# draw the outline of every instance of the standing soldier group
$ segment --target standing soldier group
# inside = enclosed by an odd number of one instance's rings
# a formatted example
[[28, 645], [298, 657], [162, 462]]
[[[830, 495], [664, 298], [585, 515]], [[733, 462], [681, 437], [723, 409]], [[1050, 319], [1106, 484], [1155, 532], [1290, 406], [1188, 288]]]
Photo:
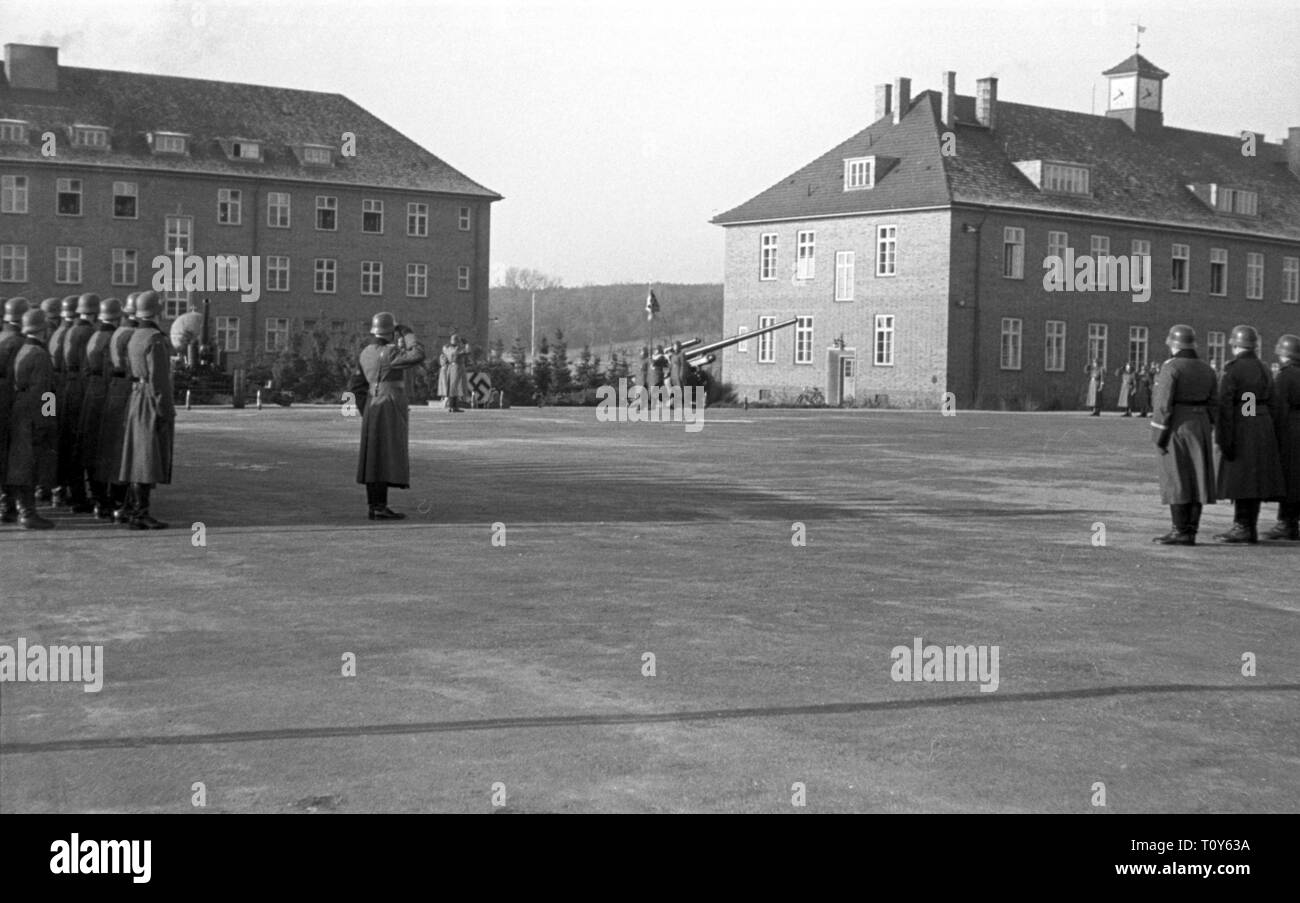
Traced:
[[[1197, 357], [1195, 332], [1189, 325], [1175, 325], [1165, 340], [1173, 356], [1162, 367], [1155, 381], [1152, 427], [1159, 452], [1158, 466], [1163, 503], [1170, 506], [1174, 529], [1154, 541], [1170, 545], [1194, 545], [1203, 506], [1221, 499], [1234, 501], [1233, 526], [1214, 539], [1228, 544], [1258, 543], [1257, 523], [1263, 501], [1279, 501], [1277, 523], [1263, 538], [1270, 540], [1300, 540], [1300, 336], [1283, 335], [1274, 350], [1281, 368], [1275, 380], [1269, 367], [1258, 358], [1259, 332], [1244, 324], [1233, 328], [1230, 342], [1235, 357], [1225, 365], [1217, 386], [1215, 371]], [[1212, 447], [1216, 442], [1220, 451], [1216, 476]]]
[[167, 526], [150, 515], [152, 486], [170, 482], [175, 416], [170, 373], [170, 346], [158, 323], [163, 311], [158, 293], [149, 291], [130, 295], [125, 305], [114, 297], [102, 301], [93, 293], [59, 299], [48, 298], [36, 309], [21, 297], [4, 302], [4, 328], [0, 341], [0, 523], [18, 522], [25, 529], [50, 529], [55, 523], [37, 513], [37, 500], [138, 529], [161, 529]]

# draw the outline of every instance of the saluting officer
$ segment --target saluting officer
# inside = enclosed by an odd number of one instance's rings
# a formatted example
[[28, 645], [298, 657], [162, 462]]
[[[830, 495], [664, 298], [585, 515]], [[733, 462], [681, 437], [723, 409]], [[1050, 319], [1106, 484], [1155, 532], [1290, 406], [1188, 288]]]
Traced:
[[81, 464], [80, 445], [81, 412], [85, 391], [85, 349], [95, 330], [100, 304], [100, 297], [92, 292], [80, 295], [76, 308], [77, 318], [63, 335], [61, 349], [65, 375], [64, 390], [59, 399], [59, 483], [70, 490], [70, 501], [74, 513], [91, 513], [95, 508], [87, 497], [85, 468]]
[[170, 344], [156, 321], [162, 314], [162, 302], [156, 291], [142, 292], [136, 299], [135, 317], [138, 323], [126, 346], [132, 385], [126, 412], [118, 481], [131, 484], [133, 503], [128, 524], [136, 530], [165, 529], [168, 525], [153, 518], [150, 513], [151, 493], [155, 484], [170, 484], [173, 456], [175, 411], [170, 366]]
[[1234, 501], [1234, 522], [1232, 528], [1214, 538], [1222, 543], [1254, 543], [1258, 542], [1257, 523], [1262, 501], [1281, 498], [1285, 492], [1278, 456], [1277, 438], [1271, 414], [1272, 398], [1272, 373], [1257, 355], [1259, 333], [1249, 325], [1239, 325], [1233, 328], [1230, 341], [1235, 358], [1225, 364], [1219, 383], [1218, 397], [1217, 440], [1221, 453], [1218, 476], [1218, 496]]
[[1277, 523], [1263, 538], [1270, 540], [1300, 540], [1300, 336], [1288, 334], [1279, 338], [1275, 352], [1281, 367], [1274, 380], [1274, 399], [1273, 412], [1285, 492], [1278, 506]]
[[134, 292], [129, 294], [123, 307], [119, 324], [110, 337], [107, 351], [108, 387], [101, 419], [94, 471], [94, 479], [108, 484], [112, 518], [117, 524], [129, 524], [134, 507], [128, 483], [121, 481], [120, 474], [126, 413], [133, 388], [127, 350], [137, 323], [134, 317], [136, 299], [140, 293]]
[[3, 309], [3, 325], [0, 329], [0, 523], [12, 523], [18, 520], [17, 501], [6, 475], [7, 467], [9, 429], [13, 396], [12, 365], [15, 357], [24, 340], [21, 328], [22, 318], [29, 308], [25, 298], [15, 297], [5, 301]]
[[405, 377], [406, 370], [423, 362], [426, 354], [412, 331], [405, 327], [397, 327], [392, 313], [382, 312], [373, 316], [371, 332], [374, 338], [360, 353], [358, 369], [368, 385], [368, 396], [363, 412], [360, 448], [356, 482], [366, 484], [369, 520], [403, 519], [405, 515], [392, 511], [388, 506], [387, 499], [389, 487], [409, 488], [409, 411]]
[[12, 400], [6, 476], [17, 499], [19, 524], [26, 529], [48, 529], [54, 526], [53, 522], [40, 516], [36, 511], [35, 488], [36, 484], [53, 485], [57, 463], [57, 430], [54, 416], [50, 416], [49, 403], [55, 392], [53, 365], [43, 338], [46, 327], [44, 312], [38, 309], [29, 309], [22, 317], [22, 331], [25, 338], [11, 364]]
[[1180, 324], [1170, 328], [1166, 341], [1172, 355], [1155, 377], [1152, 426], [1159, 454], [1157, 464], [1163, 504], [1170, 505], [1173, 529], [1153, 541], [1169, 545], [1194, 545], [1203, 506], [1215, 502], [1212, 429], [1214, 412], [1215, 373], [1210, 366], [1197, 358], [1195, 333], [1191, 326]]
[[78, 428], [78, 453], [80, 464], [90, 482], [95, 515], [98, 519], [109, 520], [113, 518], [108, 481], [99, 474], [97, 464], [102, 421], [112, 370], [109, 360], [108, 346], [121, 318], [122, 304], [117, 298], [109, 298], [100, 303], [97, 328], [87, 343], [83, 360], [85, 389]]

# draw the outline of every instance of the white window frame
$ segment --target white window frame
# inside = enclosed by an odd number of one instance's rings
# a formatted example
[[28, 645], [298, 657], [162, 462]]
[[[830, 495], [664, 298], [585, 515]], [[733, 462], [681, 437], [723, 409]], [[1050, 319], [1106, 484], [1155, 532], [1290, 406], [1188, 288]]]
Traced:
[[1216, 370], [1221, 370], [1226, 360], [1227, 352], [1226, 333], [1221, 331], [1207, 331], [1207, 363]]
[[267, 351], [278, 351], [287, 350], [289, 345], [291, 322], [290, 318], [284, 317], [268, 317], [265, 322], [265, 337], [264, 346]]
[[1025, 229], [1021, 227], [1009, 227], [1004, 227], [1002, 271], [1003, 278], [1010, 279], [1024, 279], [1025, 242]]
[[[759, 335], [758, 358], [758, 364], [775, 364], [774, 332], [767, 332]], [[758, 329], [762, 330], [775, 324], [776, 320], [775, 316], [760, 316], [758, 322]]]
[[1108, 325], [1103, 323], [1088, 323], [1087, 362], [1090, 366], [1093, 360], [1098, 360], [1103, 368], [1107, 366], [1108, 344]]
[[185, 155], [187, 151], [187, 136], [179, 133], [163, 133], [155, 132], [152, 149], [155, 154], [164, 154]]
[[1053, 231], [1049, 230], [1047, 234], [1047, 257], [1055, 256], [1064, 261], [1069, 245], [1068, 232], [1062, 231]]
[[1246, 288], [1245, 297], [1250, 300], [1262, 300], [1264, 296], [1265, 268], [1265, 254], [1258, 252], [1248, 252], [1246, 267]]
[[[1215, 297], [1226, 297], [1228, 293], [1228, 250], [1221, 248], [1210, 248], [1210, 262], [1208, 294]], [[1222, 266], [1221, 291], [1214, 291], [1214, 275], [1216, 266]]]
[[793, 361], [795, 365], [804, 366], [809, 366], [813, 364], [814, 319], [810, 314], [797, 317], [795, 328], [794, 357]]
[[879, 225], [877, 232], [876, 277], [892, 277], [897, 275], [897, 225]]
[[0, 213], [20, 215], [29, 213], [29, 190], [30, 182], [27, 175], [5, 175], [0, 177]]
[[[315, 227], [317, 231], [324, 231], [337, 232], [339, 227], [339, 205], [337, 196], [318, 196], [316, 198], [316, 210]], [[333, 226], [329, 228], [320, 226], [322, 212], [333, 212]]]
[[283, 255], [267, 255], [266, 260], [266, 285], [268, 291], [279, 292], [290, 292], [291, 264], [290, 257]]
[[406, 297], [419, 298], [428, 297], [428, 265], [423, 263], [408, 263], [406, 277]]
[[[384, 200], [367, 198], [362, 200], [362, 215], [361, 232], [364, 234], [376, 234], [380, 235], [384, 234]], [[377, 230], [366, 228], [366, 219], [368, 214], [377, 214], [379, 227]]]
[[28, 283], [28, 246], [24, 244], [7, 244], [0, 246], [0, 282], [9, 283]]
[[815, 230], [798, 230], [796, 238], [797, 244], [796, 279], [801, 280], [811, 280], [815, 278]]
[[187, 311], [189, 306], [189, 292], [184, 290], [174, 291], [169, 290], [164, 292], [162, 296], [164, 316], [168, 319], [173, 319]]
[[777, 279], [778, 233], [761, 233], [760, 238], [760, 266], [759, 281], [772, 281]]
[[231, 157], [240, 160], [261, 160], [260, 146], [260, 142], [244, 140], [233, 140], [231, 143]]
[[1001, 318], [1000, 349], [1000, 369], [1008, 371], [1022, 371], [1023, 355], [1023, 320], [1019, 318]]
[[457, 267], [457, 291], [471, 291], [471, 268], [465, 264]]
[[[138, 182], [116, 181], [112, 185], [112, 207], [111, 218], [122, 220], [134, 220], [139, 219], [139, 195]], [[118, 198], [130, 198], [133, 202], [133, 212], [130, 216], [118, 214]]]
[[111, 248], [111, 284], [115, 286], [134, 286], [138, 284], [138, 253], [135, 249], [119, 248]]
[[472, 208], [469, 206], [460, 206], [458, 212], [458, 230], [467, 232], [472, 230]]
[[844, 169], [843, 186], [845, 191], [870, 189], [874, 187], [874, 169], [875, 161], [874, 157], [859, 157], [857, 158], [845, 158], [844, 163]]
[[267, 228], [287, 229], [291, 228], [291, 192], [279, 192], [273, 191], [267, 193]]
[[302, 159], [304, 164], [313, 165], [322, 165], [327, 166], [332, 163], [332, 148], [319, 145], [304, 145], [302, 148]]
[[1066, 368], [1066, 352], [1067, 322], [1062, 320], [1047, 320], [1045, 328], [1044, 367], [1045, 372], [1064, 372]]
[[873, 333], [873, 366], [880, 367], [892, 367], [895, 363], [896, 315], [888, 314], [878, 314], [874, 316]]
[[429, 204], [420, 202], [407, 202], [407, 237], [428, 237], [429, 231]]
[[[315, 258], [313, 272], [313, 289], [315, 294], [337, 294], [338, 278], [338, 260], [333, 258]], [[328, 287], [322, 288], [323, 281]]]
[[[742, 340], [737, 345], [737, 353], [749, 353], [749, 340]], [[738, 327], [738, 334], [748, 334], [750, 331], [749, 327], [742, 325]]]
[[1139, 258], [1151, 256], [1152, 248], [1152, 244], [1150, 240], [1134, 239], [1131, 242], [1131, 255]]
[[79, 246], [56, 246], [55, 251], [55, 283], [62, 285], [77, 285], [82, 283], [82, 277], [83, 249]]
[[1282, 269], [1282, 303], [1300, 303], [1300, 257], [1284, 257]]
[[836, 251], [836, 268], [835, 301], [854, 301], [855, 265], [855, 251]]
[[0, 119], [0, 143], [13, 143], [24, 144], [28, 143], [27, 134], [28, 122], [23, 120], [5, 119]]
[[242, 189], [220, 188], [218, 192], [218, 200], [217, 223], [221, 225], [236, 226], [242, 225]]
[[85, 125], [74, 125], [72, 129], [72, 146], [77, 147], [100, 149], [108, 149], [110, 145], [109, 132], [106, 127]]
[[1110, 256], [1110, 237], [1105, 235], [1098, 235], [1094, 234], [1090, 236], [1090, 253], [1095, 262], [1099, 263], [1101, 258]]
[[1128, 362], [1132, 363], [1135, 369], [1147, 367], [1149, 361], [1149, 328], [1145, 326], [1129, 326], [1129, 333]]
[[361, 260], [360, 265], [361, 283], [360, 294], [366, 296], [378, 296], [383, 294], [383, 261], [371, 260]]
[[1084, 165], [1045, 161], [1043, 165], [1042, 178], [1042, 189], [1047, 192], [1080, 196], [1090, 196], [1090, 168]]
[[[165, 216], [165, 225], [164, 248], [166, 254], [173, 254], [177, 248], [181, 249], [183, 254], [193, 253], [193, 234], [194, 218], [190, 215], [173, 214]], [[186, 240], [181, 245], [181, 239]]]
[[[60, 178], [56, 180], [55, 198], [56, 202], [56, 215], [60, 216], [81, 217], [84, 212], [84, 184], [82, 179]], [[60, 200], [65, 195], [76, 197], [77, 212], [62, 212]]]
[[[1170, 292], [1188, 293], [1190, 289], [1190, 244], [1172, 243], [1171, 249]], [[1175, 279], [1175, 266], [1174, 261], [1182, 261], [1182, 285], [1180, 288]]]
[[[216, 316], [214, 334], [218, 349], [228, 352], [240, 352], [240, 317]], [[233, 335], [233, 342], [230, 341]]]

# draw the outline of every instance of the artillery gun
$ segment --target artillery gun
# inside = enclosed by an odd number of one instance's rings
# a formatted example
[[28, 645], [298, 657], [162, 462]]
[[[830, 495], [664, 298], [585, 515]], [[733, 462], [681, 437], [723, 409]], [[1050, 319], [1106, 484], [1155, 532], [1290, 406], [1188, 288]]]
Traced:
[[799, 321], [796, 317], [750, 332], [740, 333], [734, 336], [705, 344], [698, 338], [681, 342], [681, 347], [686, 356], [688, 386], [703, 386], [708, 391], [712, 391], [713, 380], [707, 370], [702, 369], [717, 361], [717, 353], [734, 345], [795, 325]]

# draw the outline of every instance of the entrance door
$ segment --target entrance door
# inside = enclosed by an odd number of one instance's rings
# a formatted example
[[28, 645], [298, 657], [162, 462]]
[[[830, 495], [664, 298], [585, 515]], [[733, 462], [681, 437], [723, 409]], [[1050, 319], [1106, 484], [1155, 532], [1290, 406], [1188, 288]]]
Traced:
[[839, 396], [841, 405], [848, 404], [852, 405], [855, 401], [856, 397], [855, 356], [845, 355], [840, 357], [839, 368]]

